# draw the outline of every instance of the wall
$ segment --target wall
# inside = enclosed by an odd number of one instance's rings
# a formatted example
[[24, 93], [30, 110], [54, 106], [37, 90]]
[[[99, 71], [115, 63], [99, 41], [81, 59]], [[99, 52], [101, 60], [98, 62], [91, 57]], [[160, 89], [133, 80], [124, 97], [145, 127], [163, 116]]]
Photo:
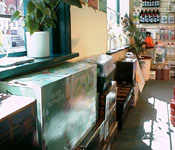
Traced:
[[116, 62], [121, 60], [125, 58], [125, 55], [128, 50], [126, 49], [121, 51], [120, 51], [113, 54], [112, 54], [114, 62], [116, 63]]
[[77, 52], [79, 53], [81, 58], [83, 57], [87, 57], [88, 56], [102, 53], [106, 53], [107, 49], [107, 14], [101, 11], [95, 10], [86, 6], [81, 9], [73, 6], [71, 8], [71, 28], [72, 48], [72, 52]]

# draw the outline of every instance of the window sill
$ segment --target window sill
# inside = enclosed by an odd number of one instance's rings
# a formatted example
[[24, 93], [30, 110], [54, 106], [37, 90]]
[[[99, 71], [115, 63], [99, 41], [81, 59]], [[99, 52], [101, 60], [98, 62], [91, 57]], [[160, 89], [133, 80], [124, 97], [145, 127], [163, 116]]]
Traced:
[[73, 54], [62, 55], [52, 56], [48, 58], [36, 59], [35, 58], [34, 62], [23, 64], [15, 66], [7, 67], [0, 68], [0, 80], [3, 80], [10, 77], [26, 73], [30, 73], [31, 72], [40, 70], [51, 66], [62, 62], [66, 60], [68, 60], [79, 56], [79, 53], [71, 53]]
[[125, 50], [130, 46], [125, 46], [125, 47], [118, 49], [110, 50], [107, 52], [106, 53], [107, 55], [111, 55], [121, 51], [124, 50]]

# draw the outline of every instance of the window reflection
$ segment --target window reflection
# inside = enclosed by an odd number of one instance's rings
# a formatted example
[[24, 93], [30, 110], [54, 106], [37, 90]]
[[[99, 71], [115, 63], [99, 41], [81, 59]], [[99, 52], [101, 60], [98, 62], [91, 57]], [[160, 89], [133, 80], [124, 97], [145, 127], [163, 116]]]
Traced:
[[23, 21], [21, 20], [11, 23], [11, 14], [15, 13], [14, 12], [14, 11], [19, 10], [22, 12], [23, 12], [23, 5], [21, 0], [0, 0], [0, 49], [1, 53], [6, 52], [4, 51], [8, 50], [8, 52], [18, 51], [20, 50], [24, 50], [24, 29], [22, 28], [23, 24]]

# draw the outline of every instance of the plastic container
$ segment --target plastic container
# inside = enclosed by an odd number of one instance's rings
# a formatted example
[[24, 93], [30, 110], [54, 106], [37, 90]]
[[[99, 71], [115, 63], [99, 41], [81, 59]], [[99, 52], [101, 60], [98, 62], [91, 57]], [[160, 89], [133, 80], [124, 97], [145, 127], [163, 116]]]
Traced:
[[161, 66], [162, 65], [158, 65], [158, 67], [156, 69], [156, 80], [162, 80], [163, 70]]
[[150, 78], [151, 80], [155, 80], [156, 78], [156, 72], [154, 71], [150, 71]]
[[170, 114], [174, 116], [175, 116], [175, 100], [173, 99], [171, 99], [170, 102]]
[[[171, 99], [170, 102], [170, 116], [171, 114], [170, 118], [172, 125], [175, 126], [175, 99]], [[175, 94], [174, 93], [174, 95], [175, 95]]]
[[163, 68], [163, 80], [170, 80], [170, 67], [169, 69], [168, 65], [164, 65], [166, 66]]

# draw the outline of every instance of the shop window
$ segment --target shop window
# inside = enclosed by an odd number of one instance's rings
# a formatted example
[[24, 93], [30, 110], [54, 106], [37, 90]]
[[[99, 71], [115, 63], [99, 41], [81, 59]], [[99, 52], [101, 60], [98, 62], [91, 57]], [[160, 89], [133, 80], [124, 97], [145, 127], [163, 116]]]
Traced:
[[0, 54], [8, 52], [9, 53], [14, 52], [25, 51], [24, 33], [23, 25], [23, 21], [21, 20], [11, 23], [11, 14], [18, 9], [19, 10], [23, 12], [23, 4], [19, 2], [21, 1], [19, 0], [0, 0]]

